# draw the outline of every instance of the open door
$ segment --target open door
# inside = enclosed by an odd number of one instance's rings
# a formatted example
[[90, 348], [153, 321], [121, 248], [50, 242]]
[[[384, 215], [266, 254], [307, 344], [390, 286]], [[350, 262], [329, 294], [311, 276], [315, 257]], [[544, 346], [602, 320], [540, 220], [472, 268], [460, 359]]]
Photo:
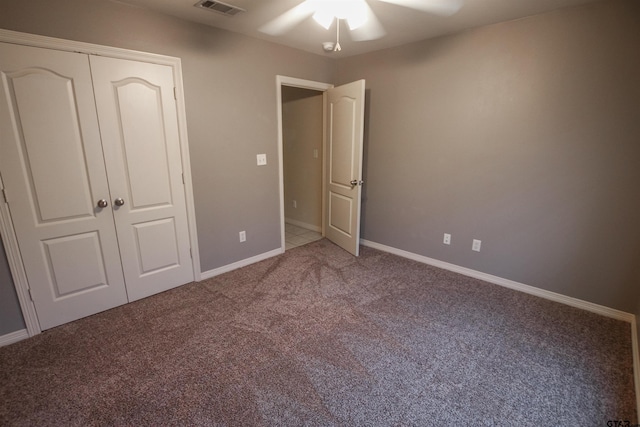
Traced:
[[362, 172], [365, 84], [364, 79], [331, 89], [324, 92], [327, 99], [326, 126], [325, 181], [324, 225], [325, 237], [354, 255], [359, 255]]

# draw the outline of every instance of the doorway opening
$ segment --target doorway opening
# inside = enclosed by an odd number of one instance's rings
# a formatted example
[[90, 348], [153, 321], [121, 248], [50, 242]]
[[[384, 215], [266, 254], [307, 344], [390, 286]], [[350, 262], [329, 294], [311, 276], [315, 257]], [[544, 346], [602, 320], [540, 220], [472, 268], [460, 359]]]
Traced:
[[323, 92], [304, 88], [282, 86], [283, 169], [285, 228], [285, 251], [322, 238], [322, 176]]
[[363, 182], [362, 176], [365, 86], [365, 80], [359, 80], [336, 87], [332, 85], [278, 76], [277, 81], [277, 113], [280, 185], [281, 227], [281, 251], [285, 252], [286, 246], [284, 172], [283, 87], [289, 87], [308, 89], [323, 93], [322, 124], [323, 131], [322, 142], [322, 162], [320, 166], [322, 171], [321, 228], [321, 235], [341, 247], [355, 256], [359, 255], [361, 199]]
[[281, 76], [277, 77], [278, 111], [278, 123], [280, 170], [281, 232], [281, 246], [283, 251], [318, 240], [324, 236], [323, 224], [324, 210], [324, 153], [325, 105], [324, 92], [334, 85]]

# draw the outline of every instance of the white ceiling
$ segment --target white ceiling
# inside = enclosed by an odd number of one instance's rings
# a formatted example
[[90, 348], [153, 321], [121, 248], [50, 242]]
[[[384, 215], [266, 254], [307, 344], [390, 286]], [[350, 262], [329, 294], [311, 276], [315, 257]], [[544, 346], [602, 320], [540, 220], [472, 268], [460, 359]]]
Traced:
[[341, 31], [342, 52], [325, 53], [322, 48], [322, 42], [335, 41], [335, 22], [329, 30], [325, 30], [311, 18], [306, 19], [292, 30], [281, 36], [270, 36], [258, 31], [261, 26], [302, 2], [302, 0], [220, 0], [226, 3], [242, 8], [247, 11], [231, 17], [193, 6], [198, 0], [118, 0], [119, 2], [150, 9], [188, 20], [236, 32], [321, 55], [344, 57], [401, 45], [406, 43], [458, 32], [471, 28], [520, 18], [550, 11], [556, 9], [592, 2], [599, 0], [465, 0], [463, 7], [453, 16], [446, 17], [428, 14], [377, 0], [366, 0], [386, 31], [386, 35], [379, 40], [354, 42], [350, 40], [346, 25], [342, 24]]

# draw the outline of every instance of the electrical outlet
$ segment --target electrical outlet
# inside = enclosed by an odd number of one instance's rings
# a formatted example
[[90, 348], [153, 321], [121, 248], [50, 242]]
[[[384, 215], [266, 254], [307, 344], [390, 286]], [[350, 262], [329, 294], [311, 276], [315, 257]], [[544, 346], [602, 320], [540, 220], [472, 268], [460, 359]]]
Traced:
[[267, 161], [266, 154], [257, 154], [257, 165], [266, 165], [267, 163]]
[[319, 153], [318, 149], [314, 149], [313, 152], [313, 158], [317, 159], [319, 157]]
[[451, 234], [445, 233], [444, 234], [443, 243], [447, 245], [450, 245], [451, 243]]
[[246, 240], [246, 231], [240, 231], [239, 234], [239, 241], [241, 242], [245, 242]]
[[293, 200], [293, 208], [297, 208], [297, 201], [295, 200]]
[[474, 239], [472, 245], [472, 250], [475, 251], [479, 252], [481, 248], [481, 241], [479, 240]]

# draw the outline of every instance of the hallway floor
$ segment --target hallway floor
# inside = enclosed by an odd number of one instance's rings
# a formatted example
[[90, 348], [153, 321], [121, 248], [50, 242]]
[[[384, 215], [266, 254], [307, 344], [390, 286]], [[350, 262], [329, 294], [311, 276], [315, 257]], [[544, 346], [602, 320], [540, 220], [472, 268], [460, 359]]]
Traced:
[[285, 250], [289, 250], [293, 248], [307, 244], [321, 239], [322, 237], [321, 233], [298, 226], [293, 224], [285, 223]]

